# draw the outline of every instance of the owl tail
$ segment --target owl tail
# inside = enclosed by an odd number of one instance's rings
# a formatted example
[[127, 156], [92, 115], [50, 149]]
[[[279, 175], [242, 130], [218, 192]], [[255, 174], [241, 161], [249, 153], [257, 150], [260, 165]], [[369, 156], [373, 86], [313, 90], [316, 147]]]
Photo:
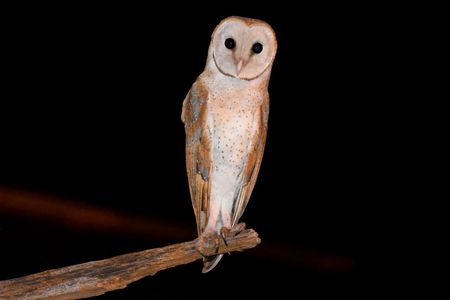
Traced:
[[204, 267], [203, 268], [202, 273], [206, 273], [212, 270], [219, 262], [223, 256], [223, 254], [218, 255], [208, 257], [204, 257], [203, 260]]

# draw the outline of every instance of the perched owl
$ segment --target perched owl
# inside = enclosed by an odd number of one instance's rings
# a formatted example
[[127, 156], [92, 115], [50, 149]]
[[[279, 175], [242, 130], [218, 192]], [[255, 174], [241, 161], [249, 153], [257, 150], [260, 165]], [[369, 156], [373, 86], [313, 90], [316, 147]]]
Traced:
[[[191, 88], [183, 103], [182, 120], [185, 126], [186, 138], [186, 155], [187, 171], [192, 202], [196, 218], [200, 251], [202, 241], [213, 239], [218, 246], [221, 239], [226, 243], [227, 235], [241, 227], [237, 224], [248, 202], [258, 174], [263, 154], [266, 139], [269, 105], [268, 85], [272, 67], [277, 48], [275, 33], [269, 25], [263, 21], [239, 17], [230, 17], [223, 20], [214, 30], [209, 48], [206, 67]], [[204, 274], [216, 266], [223, 255], [204, 257]]]

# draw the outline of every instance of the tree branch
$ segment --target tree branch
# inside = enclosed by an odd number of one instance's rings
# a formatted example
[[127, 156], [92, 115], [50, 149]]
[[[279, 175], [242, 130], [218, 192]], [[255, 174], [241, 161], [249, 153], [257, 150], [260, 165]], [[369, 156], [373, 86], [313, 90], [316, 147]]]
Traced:
[[[190, 263], [203, 257], [197, 250], [197, 239], [189, 242], [181, 243], [159, 248], [121, 255], [112, 258], [75, 265], [46, 271], [10, 280], [0, 281], [0, 299], [80, 299], [100, 295], [110, 291], [124, 288], [130, 283], [163, 270], [180, 265]], [[247, 229], [235, 236], [227, 239], [228, 247], [221, 243], [217, 252], [215, 248], [202, 249], [205, 255], [211, 255], [236, 251], [240, 251], [257, 246], [260, 242], [258, 235], [253, 229]]]

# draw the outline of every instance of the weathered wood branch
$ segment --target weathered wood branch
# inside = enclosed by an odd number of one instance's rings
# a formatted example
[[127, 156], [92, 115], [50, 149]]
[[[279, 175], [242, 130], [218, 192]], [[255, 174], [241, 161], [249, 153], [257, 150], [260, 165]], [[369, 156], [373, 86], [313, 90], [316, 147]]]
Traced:
[[[144, 277], [153, 275], [159, 271], [180, 265], [190, 263], [203, 257], [197, 250], [197, 240], [187, 242], [118, 256], [107, 259], [85, 263], [47, 271], [9, 280], [0, 281], [0, 299], [80, 299], [100, 295], [106, 292], [124, 288], [129, 284]], [[214, 247], [202, 250], [205, 255], [210, 255], [235, 251], [240, 251], [257, 246], [260, 242], [258, 235], [253, 229], [247, 229], [235, 236], [227, 239], [228, 247], [221, 243], [218, 252]]]

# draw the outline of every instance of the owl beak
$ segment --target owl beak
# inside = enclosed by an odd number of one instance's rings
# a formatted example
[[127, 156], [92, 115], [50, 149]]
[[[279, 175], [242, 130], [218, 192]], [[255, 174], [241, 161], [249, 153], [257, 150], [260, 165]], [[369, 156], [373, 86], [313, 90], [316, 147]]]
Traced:
[[236, 65], [236, 76], [240, 77], [239, 76], [240, 73], [241, 75], [242, 68], [246, 65], [247, 61], [246, 63], [243, 59], [242, 59], [238, 60], [238, 61]]
[[244, 60], [240, 59], [237, 64], [236, 70], [236, 74], [238, 77], [241, 71], [243, 66], [243, 61]]

